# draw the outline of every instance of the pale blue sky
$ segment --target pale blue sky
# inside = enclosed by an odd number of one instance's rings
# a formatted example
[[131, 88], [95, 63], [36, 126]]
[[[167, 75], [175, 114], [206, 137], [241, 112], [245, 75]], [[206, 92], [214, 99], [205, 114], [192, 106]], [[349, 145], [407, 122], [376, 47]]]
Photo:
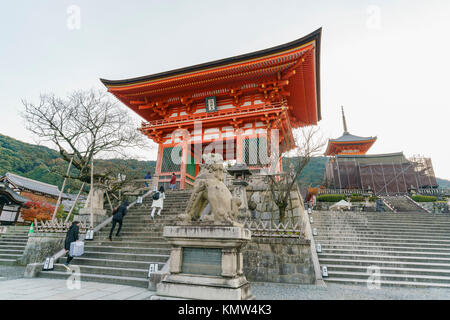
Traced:
[[[322, 118], [320, 125], [326, 137], [337, 137], [343, 132], [339, 105], [344, 105], [350, 133], [379, 138], [369, 153], [381, 153], [402, 151], [408, 156], [419, 153], [432, 158], [436, 175], [450, 180], [449, 122], [450, 28], [450, 1], [375, 1], [184, 1], [78, 1], [1, 1], [0, 40], [0, 108], [3, 119], [0, 133], [29, 142], [37, 142], [24, 129], [19, 113], [22, 109], [21, 98], [37, 101], [39, 93], [53, 92], [60, 95], [76, 89], [103, 88], [98, 78], [119, 79], [150, 74], [258, 50], [291, 41], [322, 27], [321, 78]], [[67, 7], [77, 5], [81, 11], [81, 27], [78, 31], [67, 28]], [[145, 159], [156, 159], [154, 151], [139, 155]]]

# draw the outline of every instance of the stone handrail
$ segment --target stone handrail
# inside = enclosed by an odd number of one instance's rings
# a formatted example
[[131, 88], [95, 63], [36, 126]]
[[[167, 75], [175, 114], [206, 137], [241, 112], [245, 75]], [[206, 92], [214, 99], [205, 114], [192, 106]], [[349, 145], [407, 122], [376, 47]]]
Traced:
[[316, 281], [316, 285], [325, 286], [327, 286], [326, 285], [323, 279], [322, 274], [320, 267], [320, 263], [318, 258], [316, 246], [309, 218], [307, 213], [305, 211], [302, 217], [302, 221], [305, 227], [305, 239], [309, 240], [310, 242], [310, 250], [313, 262]]
[[415, 201], [410, 197], [407, 195], [404, 196], [412, 203], [416, 206], [422, 209], [428, 213], [431, 213], [428, 209], [423, 206]]
[[393, 205], [389, 203], [386, 199], [382, 198], [383, 203], [391, 210], [395, 213], [397, 213], [397, 211]]

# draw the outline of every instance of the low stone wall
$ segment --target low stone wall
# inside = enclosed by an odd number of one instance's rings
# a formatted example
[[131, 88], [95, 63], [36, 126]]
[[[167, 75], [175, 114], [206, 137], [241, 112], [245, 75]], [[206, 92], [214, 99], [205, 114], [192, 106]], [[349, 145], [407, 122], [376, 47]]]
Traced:
[[432, 213], [449, 213], [450, 211], [450, 207], [448, 203], [442, 202], [419, 202], [417, 203], [421, 205], [425, 208]]
[[255, 237], [243, 248], [244, 273], [249, 281], [270, 282], [306, 284], [315, 284], [315, 272], [310, 250], [310, 241], [305, 239], [293, 238]]
[[[255, 220], [269, 221], [273, 219], [273, 221], [278, 222], [279, 216], [278, 208], [272, 200], [272, 196], [269, 190], [266, 190], [255, 187], [254, 188], [250, 187], [251, 188], [247, 188], [247, 195], [248, 199], [256, 204], [255, 216]], [[296, 222], [298, 221], [303, 213], [304, 207], [303, 200], [299, 192], [295, 188], [291, 193], [290, 198], [290, 202], [287, 208], [287, 217], [294, 217]]]
[[53, 233], [55, 234], [47, 233], [34, 233], [29, 236], [28, 241], [22, 256], [18, 261], [18, 265], [25, 265], [33, 263], [40, 263], [44, 261], [46, 257], [53, 256], [55, 253], [64, 248], [65, 233]]

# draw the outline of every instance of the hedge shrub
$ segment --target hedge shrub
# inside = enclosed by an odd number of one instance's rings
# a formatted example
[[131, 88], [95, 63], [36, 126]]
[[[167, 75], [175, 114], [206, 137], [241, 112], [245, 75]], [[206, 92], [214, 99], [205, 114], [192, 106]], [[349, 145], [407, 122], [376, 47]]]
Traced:
[[419, 202], [433, 202], [437, 201], [437, 197], [433, 196], [415, 195], [411, 197], [414, 201]]
[[321, 195], [317, 197], [317, 201], [322, 202], [338, 202], [346, 199], [346, 196], [341, 194], [324, 194], [326, 195]]
[[350, 202], [360, 202], [364, 201], [364, 196], [356, 195], [352, 195], [350, 199]]
[[369, 198], [369, 202], [374, 202], [379, 198], [376, 196], [370, 196]]

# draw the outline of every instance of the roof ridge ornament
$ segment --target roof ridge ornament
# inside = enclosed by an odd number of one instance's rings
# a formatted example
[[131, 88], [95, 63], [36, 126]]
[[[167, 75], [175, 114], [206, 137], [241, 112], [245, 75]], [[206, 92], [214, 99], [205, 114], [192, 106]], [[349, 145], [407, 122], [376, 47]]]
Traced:
[[343, 123], [344, 130], [344, 134], [348, 134], [349, 133], [348, 131], [345, 117], [344, 110], [343, 106], [341, 106], [342, 115]]

